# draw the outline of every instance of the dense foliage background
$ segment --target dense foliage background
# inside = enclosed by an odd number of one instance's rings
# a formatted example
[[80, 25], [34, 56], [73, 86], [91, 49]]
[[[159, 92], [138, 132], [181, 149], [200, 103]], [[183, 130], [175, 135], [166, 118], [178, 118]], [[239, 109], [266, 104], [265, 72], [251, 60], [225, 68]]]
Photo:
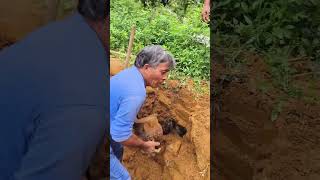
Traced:
[[308, 76], [311, 78], [319, 77], [320, 73], [320, 0], [224, 0], [216, 1], [212, 0], [212, 4], [211, 31], [213, 39], [211, 47], [216, 54], [223, 56], [229, 67], [238, 67], [245, 62], [246, 54], [257, 54], [269, 65], [275, 87], [279, 88], [291, 95], [298, 96], [302, 95], [299, 91], [300, 87], [296, 87], [292, 80], [293, 75], [298, 75], [296, 69], [290, 67], [293, 59], [305, 61], [312, 65], [313, 76]]
[[132, 53], [135, 55], [144, 47], [151, 44], [160, 44], [173, 54], [177, 62], [177, 67], [175, 72], [187, 76], [197, 79], [202, 79], [209, 80], [210, 74], [210, 49], [209, 44], [210, 38], [210, 32], [208, 24], [202, 22], [200, 14], [202, 7], [202, 2], [190, 1], [171, 1], [165, 6], [159, 1], [149, 1], [120, 0], [116, 1], [111, 1], [110, 45], [112, 50], [123, 52], [126, 52], [129, 40], [129, 37], [132, 25], [136, 25], [136, 33]]
[[319, 61], [320, 55], [320, 0], [222, 0], [220, 1], [213, 1], [213, 29], [216, 44], [233, 46], [231, 45], [239, 45], [259, 51], [268, 51], [275, 48], [288, 49], [290, 54], [293, 56], [309, 56]]

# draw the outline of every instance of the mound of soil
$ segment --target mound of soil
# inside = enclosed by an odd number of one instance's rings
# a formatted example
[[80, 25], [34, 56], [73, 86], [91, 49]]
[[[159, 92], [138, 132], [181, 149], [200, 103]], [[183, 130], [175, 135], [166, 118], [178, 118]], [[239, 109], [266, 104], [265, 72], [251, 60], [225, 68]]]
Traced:
[[162, 137], [161, 142], [161, 151], [159, 154], [151, 155], [145, 154], [138, 149], [134, 148], [125, 148], [124, 157], [123, 162], [133, 179], [172, 179], [176, 180], [183, 179], [210, 179], [210, 174], [209, 170], [210, 162], [210, 123], [209, 119], [210, 115], [209, 108], [209, 96], [203, 96], [196, 99], [194, 94], [185, 87], [179, 87], [178, 83], [174, 81], [169, 81], [166, 87], [158, 90], [154, 93], [149, 93], [146, 101], [139, 114], [138, 113], [139, 118], [145, 117], [157, 112], [159, 121], [164, 121], [169, 118], [175, 119], [177, 123], [187, 128], [187, 132], [182, 138], [176, 133], [171, 133]]
[[[221, 180], [268, 180], [312, 180], [320, 179], [320, 148], [319, 144], [320, 138], [320, 105], [315, 103], [306, 102], [301, 99], [292, 98], [288, 97], [281, 107], [277, 109], [279, 98], [287, 95], [276, 88], [270, 88], [265, 92], [261, 86], [261, 82], [267, 82], [271, 84], [271, 76], [266, 65], [260, 57], [248, 57], [246, 64], [240, 72], [233, 72], [227, 69], [223, 62], [214, 62], [213, 67], [215, 74], [213, 77], [214, 87], [212, 90], [214, 108], [213, 145], [213, 178]], [[313, 81], [309, 76], [296, 82], [307, 83]], [[317, 92], [318, 98], [320, 94], [320, 85], [316, 85], [313, 90]]]

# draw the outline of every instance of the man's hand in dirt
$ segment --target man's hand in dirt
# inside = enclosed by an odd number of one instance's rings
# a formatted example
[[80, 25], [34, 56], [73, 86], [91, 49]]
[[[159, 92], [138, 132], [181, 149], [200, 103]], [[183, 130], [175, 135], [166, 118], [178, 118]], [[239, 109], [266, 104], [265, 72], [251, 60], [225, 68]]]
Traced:
[[151, 141], [146, 141], [145, 143], [144, 141], [143, 150], [148, 153], [152, 153], [155, 152], [156, 148], [155, 150], [155, 147], [160, 145], [160, 144], [159, 142]]
[[202, 16], [202, 20], [207, 23], [208, 22], [210, 21], [210, 0], [205, 0], [204, 3], [201, 15]]

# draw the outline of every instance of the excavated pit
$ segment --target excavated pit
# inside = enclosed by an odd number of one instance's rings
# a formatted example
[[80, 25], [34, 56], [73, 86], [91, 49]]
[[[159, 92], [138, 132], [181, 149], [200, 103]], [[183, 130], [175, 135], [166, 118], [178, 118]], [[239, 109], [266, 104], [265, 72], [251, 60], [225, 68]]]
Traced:
[[[178, 82], [174, 81], [169, 81], [166, 88], [161, 88], [153, 93], [149, 93], [145, 103], [138, 115], [139, 119], [153, 114], [157, 114], [158, 119], [164, 130], [164, 135], [157, 139], [161, 144], [161, 149], [160, 153], [146, 154], [140, 150], [135, 148], [125, 148], [123, 163], [128, 170], [132, 178], [137, 180], [144, 179], [172, 179], [176, 180], [185, 179], [210, 179], [210, 128], [209, 97], [207, 96], [196, 100], [194, 95], [186, 88], [179, 87]], [[175, 129], [171, 124], [176, 124]]]

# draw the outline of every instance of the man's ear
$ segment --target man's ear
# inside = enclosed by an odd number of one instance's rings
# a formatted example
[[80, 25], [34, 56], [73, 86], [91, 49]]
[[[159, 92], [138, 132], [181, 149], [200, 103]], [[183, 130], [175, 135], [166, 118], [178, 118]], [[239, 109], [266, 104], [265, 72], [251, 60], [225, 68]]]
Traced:
[[149, 64], [145, 64], [143, 67], [143, 69], [147, 70], [148, 69], [151, 67]]

